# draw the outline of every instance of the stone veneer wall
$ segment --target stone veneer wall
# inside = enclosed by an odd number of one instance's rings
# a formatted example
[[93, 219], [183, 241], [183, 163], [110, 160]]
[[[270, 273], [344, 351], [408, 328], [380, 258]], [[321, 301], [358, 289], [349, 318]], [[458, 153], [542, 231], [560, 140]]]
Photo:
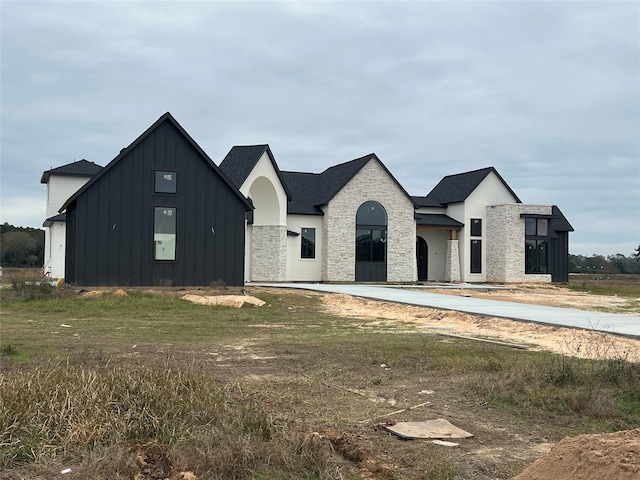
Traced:
[[355, 244], [356, 214], [359, 207], [366, 201], [376, 201], [384, 207], [387, 213], [387, 282], [412, 282], [417, 280], [417, 271], [415, 245], [416, 230], [413, 204], [376, 160], [370, 160], [329, 203], [324, 210], [325, 214], [322, 240], [323, 244], [322, 281], [355, 281]]
[[447, 243], [446, 259], [445, 272], [445, 281], [450, 282], [459, 282], [461, 278], [460, 260], [458, 240], [448, 240]]
[[487, 282], [513, 283], [532, 282], [551, 282], [551, 274], [525, 274], [525, 220], [519, 216], [523, 214], [537, 214], [548, 215], [552, 213], [552, 206], [518, 204], [505, 204], [499, 205], [487, 206], [486, 224]]
[[252, 268], [252, 281], [286, 281], [286, 265], [287, 247], [286, 240], [287, 226], [258, 226], [254, 225], [252, 228], [252, 256], [251, 260]]

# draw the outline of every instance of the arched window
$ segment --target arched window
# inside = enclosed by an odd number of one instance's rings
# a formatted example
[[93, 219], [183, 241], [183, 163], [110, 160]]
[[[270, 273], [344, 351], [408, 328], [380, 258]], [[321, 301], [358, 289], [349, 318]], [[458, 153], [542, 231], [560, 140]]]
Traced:
[[376, 202], [372, 201], [367, 201], [360, 206], [357, 212], [356, 219], [356, 262], [386, 262], [387, 215], [383, 206]]

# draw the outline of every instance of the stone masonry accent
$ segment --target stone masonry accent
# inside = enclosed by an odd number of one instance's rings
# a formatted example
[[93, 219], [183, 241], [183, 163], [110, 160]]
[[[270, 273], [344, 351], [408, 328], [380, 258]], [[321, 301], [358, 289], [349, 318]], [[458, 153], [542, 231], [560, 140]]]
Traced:
[[376, 201], [384, 207], [387, 213], [387, 282], [412, 282], [417, 280], [417, 271], [415, 245], [416, 231], [413, 204], [377, 160], [371, 159], [324, 208], [323, 244], [322, 281], [355, 281], [355, 244], [356, 214], [359, 207], [366, 201]]
[[525, 221], [521, 214], [534, 214], [550, 215], [552, 211], [552, 206], [519, 204], [504, 204], [487, 206], [486, 211], [487, 269], [487, 281], [504, 283], [539, 282], [551, 282], [551, 274], [525, 274]]
[[446, 259], [445, 272], [445, 281], [450, 282], [459, 282], [461, 278], [460, 260], [458, 240], [448, 240], [447, 243]]
[[286, 260], [287, 256], [286, 245], [286, 240], [287, 226], [260, 226], [254, 225], [252, 228], [252, 281], [286, 281]]

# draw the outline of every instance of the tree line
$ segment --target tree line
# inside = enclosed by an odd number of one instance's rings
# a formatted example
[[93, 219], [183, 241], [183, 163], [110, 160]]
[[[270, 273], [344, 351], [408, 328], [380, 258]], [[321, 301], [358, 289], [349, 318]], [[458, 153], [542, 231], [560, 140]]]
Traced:
[[29, 227], [17, 227], [6, 223], [0, 225], [0, 262], [3, 267], [25, 268], [40, 267], [44, 264], [45, 231], [41, 229]]
[[634, 253], [628, 257], [619, 253], [612, 255], [605, 256], [595, 254], [591, 256], [577, 255], [569, 254], [569, 273], [582, 273], [598, 275], [603, 274], [640, 274], [640, 244]]
[[[0, 225], [0, 264], [4, 267], [24, 268], [35, 267], [40, 267], [44, 264], [45, 230], [29, 227], [17, 227], [6, 223]], [[569, 254], [569, 273], [610, 274], [640, 274], [640, 244], [635, 252], [628, 257], [620, 253], [606, 256], [596, 254], [589, 256]]]

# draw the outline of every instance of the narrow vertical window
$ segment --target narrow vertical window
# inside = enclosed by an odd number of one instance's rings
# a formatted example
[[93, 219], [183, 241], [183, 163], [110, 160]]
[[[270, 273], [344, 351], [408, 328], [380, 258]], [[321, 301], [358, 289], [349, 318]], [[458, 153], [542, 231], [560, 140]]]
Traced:
[[315, 259], [315, 228], [303, 228], [301, 238], [301, 258], [310, 259]]
[[470, 236], [475, 237], [481, 237], [482, 235], [482, 219], [471, 219], [471, 227]]
[[525, 219], [525, 274], [544, 274], [549, 273], [549, 256], [548, 252], [549, 242], [549, 221], [545, 218], [537, 218], [531, 217]]
[[167, 207], [155, 207], [154, 224], [154, 260], [175, 260], [176, 256], [176, 209]]
[[470, 263], [470, 273], [474, 274], [478, 274], [482, 273], [482, 241], [477, 239], [471, 239], [471, 246], [470, 250], [471, 254]]

